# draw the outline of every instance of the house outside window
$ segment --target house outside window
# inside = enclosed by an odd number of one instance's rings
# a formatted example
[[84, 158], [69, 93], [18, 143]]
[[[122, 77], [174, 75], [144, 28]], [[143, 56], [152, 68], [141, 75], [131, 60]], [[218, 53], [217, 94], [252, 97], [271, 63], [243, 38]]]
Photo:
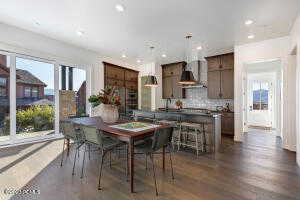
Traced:
[[37, 98], [38, 96], [38, 88], [36, 87], [32, 87], [31, 94], [33, 98]]
[[31, 97], [31, 88], [29, 87], [25, 87], [24, 90], [24, 97], [28, 97], [26, 98]]
[[7, 84], [7, 79], [5, 78], [0, 78], [0, 96], [7, 96], [7, 88], [6, 90]]

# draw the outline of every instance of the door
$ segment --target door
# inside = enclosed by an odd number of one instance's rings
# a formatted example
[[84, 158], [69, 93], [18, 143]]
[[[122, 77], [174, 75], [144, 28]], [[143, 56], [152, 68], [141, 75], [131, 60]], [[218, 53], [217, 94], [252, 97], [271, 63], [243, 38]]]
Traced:
[[231, 69], [227, 70], [223, 70], [220, 72], [221, 80], [221, 85], [220, 83], [221, 89], [221, 96], [219, 96], [223, 99], [233, 99], [234, 97], [234, 71]]
[[220, 71], [211, 71], [207, 73], [208, 78], [207, 76], [208, 83], [207, 81], [208, 93], [208, 98], [213, 99], [219, 99], [220, 97], [220, 89], [221, 85], [220, 76]]
[[273, 120], [272, 113], [272, 98], [273, 100], [272, 94], [272, 90], [273, 84], [269, 81], [249, 80], [248, 97], [248, 124], [249, 126], [272, 127]]

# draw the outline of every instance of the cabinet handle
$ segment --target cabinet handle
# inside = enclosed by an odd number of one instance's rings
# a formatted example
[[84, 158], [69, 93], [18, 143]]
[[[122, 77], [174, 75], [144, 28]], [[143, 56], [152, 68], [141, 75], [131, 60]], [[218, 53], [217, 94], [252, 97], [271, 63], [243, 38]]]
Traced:
[[219, 68], [223, 68], [222, 64], [220, 64]]
[[221, 92], [219, 95], [220, 99], [223, 95]]
[[171, 72], [171, 75], [173, 75], [173, 72]]

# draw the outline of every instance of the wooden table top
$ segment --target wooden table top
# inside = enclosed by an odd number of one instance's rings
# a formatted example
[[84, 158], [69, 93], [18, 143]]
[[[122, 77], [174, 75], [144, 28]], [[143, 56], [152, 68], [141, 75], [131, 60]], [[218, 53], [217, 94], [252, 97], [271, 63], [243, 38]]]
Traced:
[[100, 117], [82, 117], [80, 118], [74, 118], [62, 120], [60, 121], [65, 122], [71, 122], [76, 124], [94, 127], [107, 133], [124, 138], [130, 139], [135, 138], [141, 137], [152, 133], [157, 129], [165, 128], [170, 127], [167, 125], [161, 125], [155, 128], [148, 129], [136, 132], [119, 129], [110, 127], [112, 125], [134, 122], [135, 121], [123, 120], [119, 120], [115, 123], [106, 123], [101, 121]]

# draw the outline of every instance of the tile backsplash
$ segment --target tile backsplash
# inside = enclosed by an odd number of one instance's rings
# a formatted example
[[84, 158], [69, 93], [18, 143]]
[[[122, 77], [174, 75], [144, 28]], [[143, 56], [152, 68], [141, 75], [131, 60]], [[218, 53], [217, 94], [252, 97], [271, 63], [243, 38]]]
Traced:
[[[183, 107], [203, 108], [214, 110], [216, 109], [216, 106], [225, 106], [226, 103], [229, 103], [231, 111], [232, 109], [233, 111], [233, 100], [229, 99], [208, 99], [207, 94], [207, 88], [195, 88], [191, 89], [187, 89], [186, 92], [186, 98], [181, 100], [183, 103]], [[174, 99], [172, 102], [172, 105], [174, 105], [176, 101]]]

